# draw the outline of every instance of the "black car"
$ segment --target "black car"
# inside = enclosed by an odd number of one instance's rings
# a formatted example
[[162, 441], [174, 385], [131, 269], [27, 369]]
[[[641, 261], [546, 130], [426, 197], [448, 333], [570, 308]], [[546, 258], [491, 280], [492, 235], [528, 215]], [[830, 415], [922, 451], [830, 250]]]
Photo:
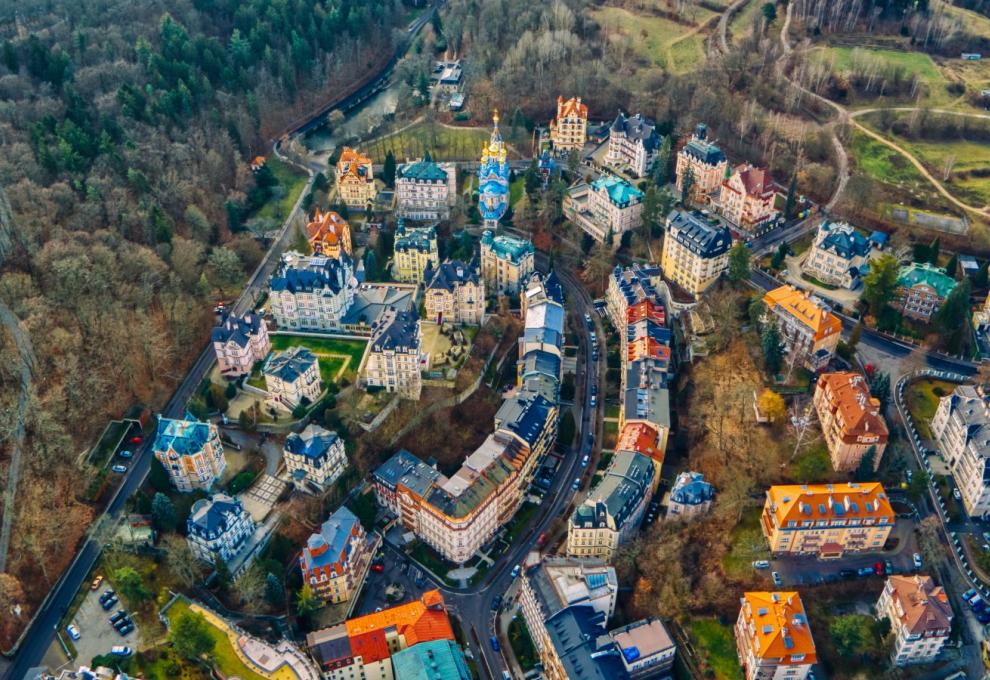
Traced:
[[133, 625], [132, 619], [126, 615], [120, 619], [115, 623], [114, 622], [113, 627], [119, 631], [123, 628], [129, 625]]
[[119, 610], [108, 619], [112, 625], [116, 624], [123, 619], [127, 618], [127, 613], [123, 610]]
[[123, 637], [127, 635], [135, 629], [135, 625], [129, 621], [126, 625], [122, 627], [117, 629], [119, 635]]
[[502, 595], [500, 594], [494, 597], [492, 601], [491, 607], [492, 611], [496, 611], [500, 608], [502, 601]]
[[115, 595], [115, 591], [112, 589], [108, 589], [100, 596], [99, 601], [102, 603], [108, 600]]
[[116, 595], [112, 595], [109, 599], [101, 602], [101, 607], [105, 610], [103, 611], [108, 611], [114, 607], [119, 601]]

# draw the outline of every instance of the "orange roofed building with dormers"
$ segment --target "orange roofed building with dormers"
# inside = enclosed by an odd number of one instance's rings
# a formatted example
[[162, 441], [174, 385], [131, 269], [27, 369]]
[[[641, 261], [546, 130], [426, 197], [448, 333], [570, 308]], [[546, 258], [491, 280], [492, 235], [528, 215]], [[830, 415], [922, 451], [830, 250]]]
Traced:
[[872, 471], [877, 471], [889, 437], [888, 429], [880, 409], [880, 401], [871, 395], [864, 376], [850, 371], [832, 373], [823, 373], [818, 379], [813, 401], [830, 455], [833, 467], [837, 471], [852, 471], [857, 469], [866, 453], [873, 447]]
[[565, 101], [562, 96], [558, 96], [557, 103], [557, 116], [549, 124], [550, 134], [554, 149], [558, 151], [581, 150], [585, 145], [587, 138], [587, 129], [588, 109], [587, 105], [583, 104], [580, 97], [573, 97]]
[[339, 201], [350, 207], [363, 210], [373, 202], [377, 194], [377, 190], [373, 175], [373, 166], [370, 158], [349, 147], [345, 147], [336, 163], [335, 178]]
[[350, 228], [349, 224], [337, 212], [329, 211], [324, 213], [317, 207], [311, 220], [306, 227], [306, 237], [314, 254], [335, 258], [339, 258], [342, 251], [351, 257], [352, 247]]
[[350, 680], [357, 677], [384, 680], [393, 678], [391, 655], [420, 643], [441, 640], [455, 640], [443, 597], [438, 589], [424, 592], [419, 599], [394, 607], [352, 619], [332, 627], [316, 631], [307, 635], [307, 646], [323, 671], [323, 677], [330, 680]]
[[653, 462], [656, 469], [655, 481], [659, 482], [660, 472], [665, 456], [665, 448], [662, 444], [660, 430], [648, 423], [639, 421], [626, 423], [620, 433], [617, 443], [614, 448], [615, 452], [626, 451], [639, 453], [650, 458]]
[[741, 599], [741, 606], [735, 629], [737, 652], [746, 680], [759, 680], [775, 678], [786, 678], [790, 680], [802, 680], [808, 677], [812, 667], [817, 661], [816, 649], [803, 604], [797, 592], [746, 592]]
[[782, 339], [791, 361], [814, 371], [826, 366], [834, 353], [841, 337], [842, 323], [824, 302], [790, 285], [784, 285], [766, 293], [763, 299], [769, 319], [775, 320]]

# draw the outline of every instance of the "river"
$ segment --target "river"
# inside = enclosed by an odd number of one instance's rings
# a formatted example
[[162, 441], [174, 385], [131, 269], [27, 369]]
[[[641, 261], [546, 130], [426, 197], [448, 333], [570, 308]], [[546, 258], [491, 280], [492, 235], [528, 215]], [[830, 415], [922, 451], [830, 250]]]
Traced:
[[322, 126], [305, 135], [302, 143], [310, 152], [319, 153], [328, 152], [337, 146], [367, 134], [387, 116], [394, 114], [398, 106], [400, 84], [391, 82], [386, 88], [343, 116], [336, 111], [330, 115], [336, 122]]

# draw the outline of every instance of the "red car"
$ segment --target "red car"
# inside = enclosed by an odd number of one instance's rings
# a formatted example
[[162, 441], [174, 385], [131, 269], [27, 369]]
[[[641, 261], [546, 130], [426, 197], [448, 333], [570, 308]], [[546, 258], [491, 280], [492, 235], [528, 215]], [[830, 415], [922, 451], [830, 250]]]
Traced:
[[885, 572], [884, 564], [878, 561], [873, 565], [874, 573], [879, 576], [883, 576]]
[[370, 568], [372, 572], [378, 573], [382, 573], [384, 569], [382, 564], [372, 564]]
[[545, 542], [547, 537], [545, 532], [544, 532], [539, 535], [539, 536], [536, 542], [536, 546], [537, 548], [542, 547], [542, 546]]
[[139, 436], [134, 436], [129, 439], [129, 443], [132, 444], [139, 444], [143, 441], [143, 437], [138, 435]]

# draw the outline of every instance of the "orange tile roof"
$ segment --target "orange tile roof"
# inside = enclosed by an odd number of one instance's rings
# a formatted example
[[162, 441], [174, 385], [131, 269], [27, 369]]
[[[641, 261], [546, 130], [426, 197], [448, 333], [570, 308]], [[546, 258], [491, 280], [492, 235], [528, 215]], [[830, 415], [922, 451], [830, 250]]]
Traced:
[[306, 231], [307, 238], [311, 243], [316, 240], [324, 241], [331, 244], [336, 244], [343, 235], [345, 229], [349, 230], [349, 225], [337, 212], [329, 211], [325, 213], [321, 213], [320, 208], [317, 207], [312, 220], [307, 224]]
[[765, 293], [763, 300], [770, 310], [779, 307], [808, 327], [812, 329], [816, 341], [841, 332], [841, 321], [825, 307], [810, 299], [808, 294], [790, 285], [785, 285]]
[[[797, 592], [745, 592], [742, 599], [742, 615], [747, 624], [751, 624], [753, 632], [746, 631], [747, 640], [756, 658], [780, 659], [780, 665], [801, 664], [813, 664], [817, 662], [816, 649], [803, 604]], [[803, 659], [794, 662], [789, 658], [795, 655], [804, 655]]]
[[925, 575], [917, 575], [907, 576], [893, 575], [887, 578], [893, 590], [892, 599], [899, 601], [903, 614], [898, 617], [900, 622], [906, 625], [911, 634], [921, 635], [928, 631], [945, 630], [947, 635], [953, 617], [952, 610], [943, 587], [936, 587], [932, 578]]
[[558, 96], [558, 117], [561, 118], [576, 116], [587, 120], [588, 115], [588, 106], [582, 103], [580, 98], [573, 97], [565, 101], [562, 96]]
[[647, 337], [642, 337], [628, 343], [627, 348], [627, 358], [631, 362], [646, 358], [652, 358], [664, 361], [669, 363], [671, 356], [671, 348], [653, 338]]
[[877, 435], [881, 442], [886, 443], [889, 434], [885, 421], [880, 413], [880, 401], [872, 396], [864, 378], [856, 372], [845, 371], [823, 374], [818, 378], [817, 389], [822, 390], [822, 394], [831, 408], [838, 411], [843, 425], [842, 437], [844, 441], [855, 442], [858, 436]]
[[629, 451], [638, 452], [662, 463], [664, 455], [659, 449], [660, 437], [659, 431], [648, 423], [640, 422], [635, 422], [624, 425], [614, 451]]
[[337, 171], [345, 175], [351, 175], [365, 179], [365, 177], [360, 171], [366, 166], [371, 166], [371, 159], [357, 151], [349, 147], [345, 147], [342, 152], [337, 163]]
[[627, 324], [633, 324], [644, 319], [650, 320], [661, 325], [665, 324], [665, 307], [661, 304], [655, 303], [650, 300], [643, 300], [627, 308]]
[[878, 482], [850, 483], [803, 485], [783, 485], [771, 486], [766, 494], [778, 527], [786, 527], [789, 521], [829, 520], [834, 519], [877, 519], [885, 517], [888, 525], [893, 525], [895, 516], [882, 484]]
[[353, 656], [362, 656], [365, 664], [383, 660], [390, 657], [386, 633], [390, 631], [404, 638], [406, 648], [421, 642], [437, 640], [454, 640], [454, 636], [441, 593], [437, 589], [427, 592], [418, 600], [346, 621], [346, 627]]

